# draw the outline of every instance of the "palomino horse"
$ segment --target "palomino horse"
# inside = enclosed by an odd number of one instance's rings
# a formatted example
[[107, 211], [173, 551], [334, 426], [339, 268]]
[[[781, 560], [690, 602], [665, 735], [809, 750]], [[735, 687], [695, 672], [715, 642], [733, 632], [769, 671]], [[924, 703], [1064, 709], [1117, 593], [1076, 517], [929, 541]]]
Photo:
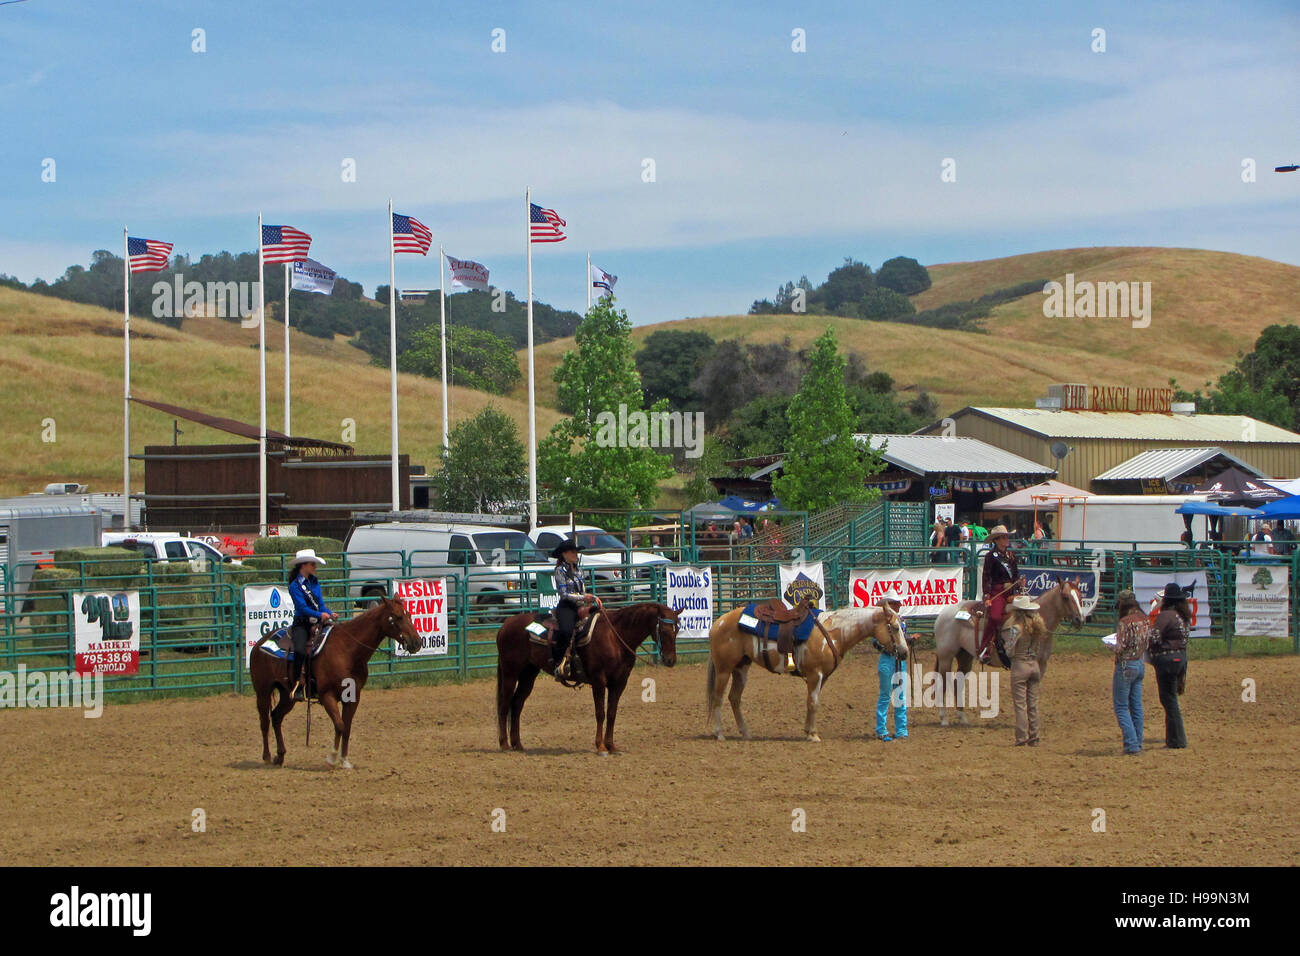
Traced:
[[[963, 686], [977, 652], [977, 634], [984, 626], [984, 609], [981, 601], [971, 600], [943, 607], [935, 619], [934, 632], [936, 647], [936, 671], [941, 677], [949, 672], [955, 657]], [[1079, 590], [1073, 578], [1063, 578], [1059, 583], [1034, 599], [1039, 605], [1039, 611], [1047, 630], [1047, 638], [1039, 643], [1037, 654], [1041, 673], [1045, 673], [1052, 650], [1054, 632], [1062, 620], [1069, 619], [1075, 627], [1081, 627], [1085, 619]], [[939, 710], [940, 726], [948, 726], [946, 700], [941, 700]], [[969, 724], [964, 705], [965, 694], [958, 711], [962, 724]], [[959, 612], [965, 612], [969, 619], [962, 620], [957, 617]]]
[[[380, 598], [371, 608], [351, 620], [334, 625], [322, 650], [311, 663], [318, 698], [333, 723], [336, 733], [334, 749], [326, 758], [330, 765], [340, 764], [344, 769], [353, 769], [348, 757], [350, 731], [360, 694], [368, 675], [368, 661], [385, 638], [391, 638], [413, 655], [421, 649], [421, 638], [414, 629], [400, 599]], [[263, 761], [282, 766], [286, 752], [281, 723], [295, 703], [291, 690], [287, 662], [262, 651], [260, 646], [272, 635], [266, 635], [253, 646], [249, 663], [251, 681], [255, 690], [263, 740]], [[273, 761], [269, 749], [268, 728], [272, 724], [275, 732], [277, 752]], [[272, 690], [279, 690], [278, 700], [272, 710]]]
[[[822, 687], [850, 649], [863, 640], [874, 638], [888, 653], [897, 650], [904, 659], [907, 652], [898, 614], [893, 607], [884, 601], [868, 608], [841, 608], [822, 613], [818, 620], [828, 637], [815, 627], [805, 644], [801, 666], [807, 689], [807, 711], [804, 731], [808, 740], [817, 742], [821, 739], [816, 730], [816, 719]], [[751, 736], [741, 712], [741, 699], [746, 685], [749, 668], [757, 651], [755, 635], [740, 630], [738, 623], [744, 607], [732, 610], [715, 621], [710, 631], [710, 662], [708, 667], [706, 733], [723, 741], [721, 706], [729, 680], [731, 684], [729, 697], [739, 733], [747, 740]], [[779, 666], [776, 651], [765, 651], [772, 666]]]
[[[643, 603], [610, 610], [594, 611], [590, 643], [575, 650], [593, 693], [596, 722], [595, 748], [599, 755], [617, 752], [613, 737], [618, 704], [635, 662], [637, 648], [651, 634], [655, 635], [660, 663], [671, 668], [675, 663], [679, 612], [667, 606], [653, 603]], [[498, 630], [497, 708], [500, 749], [523, 751], [520, 736], [520, 714], [540, 671], [554, 673], [550, 647], [530, 641], [527, 627], [535, 619], [532, 611], [508, 618]], [[509, 747], [507, 739], [507, 718], [509, 722]]]

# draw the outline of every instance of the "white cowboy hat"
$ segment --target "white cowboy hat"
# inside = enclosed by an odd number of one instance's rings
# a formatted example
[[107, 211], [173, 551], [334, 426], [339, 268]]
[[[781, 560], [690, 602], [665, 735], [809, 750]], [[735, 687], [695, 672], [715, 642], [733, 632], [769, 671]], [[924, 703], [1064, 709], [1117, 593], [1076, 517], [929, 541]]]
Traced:
[[1016, 595], [1011, 602], [1012, 607], [1018, 610], [1027, 610], [1031, 611], [1038, 610], [1040, 605], [1027, 595]]
[[998, 524], [988, 531], [988, 538], [994, 538], [1000, 535], [1007, 535], [1009, 538], [1009, 533], [1007, 529], [1004, 525]]
[[314, 549], [305, 549], [297, 552], [294, 557], [291, 563], [292, 567], [296, 567], [304, 563], [313, 563], [322, 567], [326, 566], [326, 561], [315, 554]]

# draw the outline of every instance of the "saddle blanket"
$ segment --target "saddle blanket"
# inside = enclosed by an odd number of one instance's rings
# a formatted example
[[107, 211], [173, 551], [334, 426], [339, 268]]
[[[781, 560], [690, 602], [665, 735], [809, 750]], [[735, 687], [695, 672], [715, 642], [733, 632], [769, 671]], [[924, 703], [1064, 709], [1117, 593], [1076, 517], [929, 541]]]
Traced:
[[[530, 643], [545, 646], [549, 645], [548, 634], [548, 624], [554, 624], [554, 617], [548, 612], [535, 612], [533, 621], [526, 626]], [[576, 642], [575, 647], [581, 648], [586, 646], [590, 643], [593, 623], [599, 612], [593, 612], [589, 616], [579, 620], [575, 627]]]
[[[260, 645], [261, 651], [281, 660], [293, 660], [295, 656], [293, 650], [288, 628], [281, 628], [271, 634], [265, 642]], [[320, 641], [311, 657], [319, 656], [324, 647], [334, 625], [328, 625], [323, 632]], [[282, 641], [289, 641], [288, 649], [282, 649], [278, 643]]]
[[[745, 605], [738, 623], [740, 629], [765, 640], [776, 641], [780, 625], [775, 623], [765, 623], [757, 620], [755, 613], [757, 602], [752, 602]], [[816, 617], [821, 613], [820, 608], [810, 608], [810, 614], [794, 628], [793, 639], [798, 644], [805, 642], [811, 634]]]

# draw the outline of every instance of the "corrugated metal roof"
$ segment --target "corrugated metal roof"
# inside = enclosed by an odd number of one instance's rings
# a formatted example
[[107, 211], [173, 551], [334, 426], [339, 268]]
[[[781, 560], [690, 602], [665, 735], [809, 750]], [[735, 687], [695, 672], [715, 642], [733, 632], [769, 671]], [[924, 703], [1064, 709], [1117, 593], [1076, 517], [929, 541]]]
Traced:
[[1171, 480], [1220, 456], [1258, 477], [1263, 477], [1256, 469], [1218, 447], [1204, 448], [1182, 448], [1156, 449], [1138, 454], [1096, 477], [1095, 481], [1118, 480], [1158, 479]]
[[1021, 457], [974, 438], [966, 437], [903, 434], [885, 435], [872, 435], [858, 434], [853, 437], [860, 443], [869, 441], [874, 451], [886, 446], [882, 457], [890, 464], [918, 474], [937, 473], [964, 475], [1029, 475], [1049, 477], [1056, 475], [1056, 470]]
[[[1049, 438], [1123, 439], [1198, 442], [1208, 445], [1226, 442], [1283, 443], [1300, 443], [1300, 434], [1244, 416], [1199, 414], [1187, 415], [1167, 415], [1154, 413], [1073, 411], [1055, 411], [1039, 409], [996, 407], [970, 407], [972, 411]], [[1253, 424], [1253, 437], [1247, 438]]]

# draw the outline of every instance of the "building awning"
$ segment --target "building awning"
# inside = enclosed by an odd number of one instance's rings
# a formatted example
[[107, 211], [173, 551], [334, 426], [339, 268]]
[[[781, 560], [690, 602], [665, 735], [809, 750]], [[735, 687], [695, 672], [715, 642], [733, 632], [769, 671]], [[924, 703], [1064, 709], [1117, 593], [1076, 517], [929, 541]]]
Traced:
[[856, 441], [878, 451], [883, 448], [882, 457], [888, 464], [917, 475], [943, 475], [981, 478], [1025, 476], [1040, 480], [1054, 477], [1058, 471], [970, 437], [907, 434], [881, 435], [854, 435]]
[[[260, 440], [259, 426], [164, 403], [147, 400], [132, 396], [132, 402], [159, 410], [167, 414], [252, 440]], [[336, 451], [342, 454], [352, 454], [352, 446], [320, 439], [288, 435], [268, 428], [266, 432], [267, 441], [287, 447]]]
[[1219, 458], [1223, 459], [1224, 469], [1234, 466], [1257, 477], [1263, 477], [1259, 471], [1218, 447], [1155, 449], [1140, 453], [1095, 477], [1093, 481], [1114, 481], [1155, 479], [1171, 481], [1205, 465]]

